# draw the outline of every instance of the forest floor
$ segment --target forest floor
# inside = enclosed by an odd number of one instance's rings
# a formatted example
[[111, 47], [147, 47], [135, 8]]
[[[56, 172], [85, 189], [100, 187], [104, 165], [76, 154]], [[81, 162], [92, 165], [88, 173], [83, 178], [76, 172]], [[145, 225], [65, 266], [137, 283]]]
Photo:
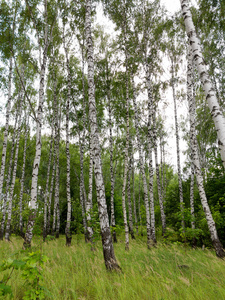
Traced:
[[[225, 261], [217, 258], [212, 250], [193, 249], [184, 245], [159, 243], [149, 251], [146, 246], [145, 237], [138, 237], [134, 240], [130, 240], [130, 248], [129, 252], [125, 251], [123, 237], [119, 236], [119, 242], [114, 247], [117, 260], [122, 269], [121, 273], [110, 272], [105, 269], [101, 244], [101, 241], [97, 241], [95, 245], [95, 251], [91, 251], [91, 245], [84, 242], [84, 238], [80, 235], [75, 235], [72, 240], [72, 247], [65, 247], [65, 237], [60, 235], [60, 238], [43, 243], [41, 237], [35, 237], [31, 251], [40, 251], [49, 258], [42, 269], [43, 279], [41, 283], [49, 292], [49, 296], [45, 295], [44, 299], [64, 300], [69, 299], [119, 299], [123, 300], [130, 299], [139, 299], [143, 300], [148, 299], [159, 299], [163, 300], [170, 299], [205, 299], [216, 300], [225, 299]], [[10, 257], [13, 259], [24, 256], [24, 252], [18, 252], [22, 247], [23, 240], [19, 237], [12, 237], [12, 243], [0, 242], [0, 257], [1, 263]], [[12, 299], [22, 299], [27, 288], [26, 283], [22, 277], [21, 269], [13, 271], [8, 283], [12, 288], [13, 295]], [[0, 273], [0, 283], [5, 273], [11, 274], [11, 269]], [[0, 299], [10, 299], [10, 296], [5, 296]]]

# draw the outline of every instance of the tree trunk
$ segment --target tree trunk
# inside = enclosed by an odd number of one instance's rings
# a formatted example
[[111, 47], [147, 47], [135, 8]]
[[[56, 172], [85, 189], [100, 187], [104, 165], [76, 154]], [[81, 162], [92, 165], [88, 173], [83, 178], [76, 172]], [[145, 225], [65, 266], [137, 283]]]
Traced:
[[[17, 133], [16, 138], [16, 147], [15, 151], [14, 164], [12, 176], [12, 180], [9, 192], [8, 207], [8, 215], [6, 227], [5, 240], [8, 241], [9, 241], [11, 223], [12, 211], [12, 205], [14, 190], [15, 183], [16, 177], [17, 164], [18, 160], [19, 145], [21, 130], [21, 97], [18, 104], [19, 108], [17, 108], [19, 111], [19, 116]], [[20, 97], [22, 96], [21, 94]]]
[[53, 161], [52, 174], [50, 188], [49, 197], [48, 206], [47, 223], [47, 227], [46, 232], [47, 230], [47, 235], [49, 235], [51, 230], [50, 231], [51, 225], [51, 209], [52, 199], [54, 183], [55, 178], [56, 156], [56, 148], [54, 144], [55, 144], [54, 139], [53, 141], [54, 150], [53, 153]]
[[16, 114], [14, 128], [13, 136], [12, 137], [12, 141], [11, 154], [9, 164], [5, 190], [3, 205], [2, 217], [1, 228], [0, 236], [1, 240], [3, 240], [5, 224], [6, 214], [7, 203], [8, 197], [8, 192], [9, 192], [12, 175], [13, 160], [14, 154], [15, 143], [17, 130], [16, 129], [18, 118], [19, 112], [17, 109]]
[[224, 168], [225, 168], [225, 119], [223, 115], [214, 91], [205, 63], [202, 53], [199, 40], [196, 34], [195, 28], [192, 20], [192, 16], [188, 4], [188, 0], [180, 0], [181, 4], [182, 13], [189, 42], [191, 46], [193, 55], [193, 59], [197, 67], [199, 76], [202, 84], [202, 87], [205, 93], [206, 98], [215, 126], [217, 134], [218, 140], [218, 144]]
[[[110, 153], [110, 172], [111, 190], [110, 198], [111, 216], [111, 225], [113, 229], [113, 239], [114, 243], [118, 241], [117, 240], [115, 228], [116, 224], [115, 223], [114, 202], [114, 186], [115, 182], [114, 177], [115, 176], [113, 168], [113, 147], [112, 128], [112, 120], [111, 103], [111, 99], [109, 93], [111, 92], [108, 90], [108, 105], [109, 123], [109, 135]], [[108, 65], [107, 67], [107, 77], [108, 75]], [[107, 80], [109, 81], [108, 77]]]
[[25, 116], [25, 138], [24, 145], [23, 158], [23, 162], [21, 179], [21, 183], [19, 199], [19, 211], [20, 209], [19, 218], [19, 229], [21, 237], [23, 237], [24, 239], [23, 224], [23, 218], [22, 214], [23, 208], [23, 201], [22, 203], [23, 198], [24, 184], [25, 175], [26, 157], [27, 144], [29, 129], [29, 116], [27, 116], [27, 119]]
[[91, 17], [92, 7], [91, 0], [86, 0], [86, 16], [85, 20], [86, 34], [87, 49], [88, 69], [88, 85], [89, 107], [89, 114], [91, 133], [91, 139], [93, 158], [94, 169], [96, 186], [99, 215], [100, 225], [102, 238], [103, 252], [105, 263], [106, 268], [109, 270], [119, 269], [115, 256], [114, 251], [110, 229], [106, 203], [105, 190], [103, 178], [102, 166], [101, 159], [101, 153], [97, 123], [97, 118], [95, 98], [94, 73], [93, 48], [92, 36], [91, 29]]
[[153, 127], [154, 145], [154, 151], [155, 159], [156, 173], [157, 185], [159, 201], [161, 214], [162, 228], [162, 235], [164, 236], [166, 232], [166, 226], [164, 209], [164, 205], [163, 203], [161, 189], [160, 176], [158, 160], [157, 144], [156, 139], [156, 127], [155, 114], [153, 114]]
[[93, 165], [92, 150], [91, 143], [90, 145], [90, 154], [89, 171], [89, 187], [87, 201], [86, 209], [87, 221], [87, 238], [92, 244], [93, 242], [93, 229], [91, 225], [91, 211], [93, 207], [92, 202], [92, 198], [93, 180]]
[[[153, 103], [152, 99], [151, 82], [149, 68], [149, 66], [146, 57], [146, 82], [148, 97], [148, 146], [149, 166], [149, 188], [150, 202], [151, 222], [151, 233], [153, 244], [156, 244], [155, 221], [154, 203], [153, 186], [153, 175], [154, 177], [153, 166], [152, 158], [153, 140], [152, 126], [153, 116], [152, 118], [153, 112]], [[160, 209], [162, 225], [162, 228], [164, 228], [163, 233], [166, 228], [166, 222], [164, 210], [164, 206], [160, 204]]]
[[55, 159], [54, 164], [55, 162], [55, 186], [54, 197], [53, 214], [52, 231], [52, 235], [55, 235], [56, 231], [57, 210], [57, 205], [59, 193], [59, 169], [58, 165], [59, 161], [59, 105], [56, 93], [56, 90], [57, 84], [55, 70], [54, 72], [54, 79], [53, 77], [54, 83], [54, 92], [53, 90], [54, 96], [53, 94], [54, 100], [54, 119], [55, 139], [55, 143], [54, 147]]
[[150, 248], [151, 240], [151, 231], [150, 216], [149, 203], [148, 196], [148, 192], [146, 176], [144, 166], [144, 161], [143, 154], [141, 146], [140, 136], [139, 127], [140, 127], [139, 122], [138, 123], [139, 118], [137, 110], [136, 99], [136, 93], [134, 84], [134, 80], [132, 77], [133, 91], [133, 99], [135, 118], [135, 125], [137, 141], [139, 154], [140, 170], [141, 170], [143, 183], [144, 189], [144, 197], [146, 212], [146, 217], [147, 237], [147, 247]]
[[37, 201], [37, 191], [38, 177], [39, 169], [41, 154], [41, 134], [42, 122], [43, 108], [44, 94], [45, 72], [47, 60], [48, 40], [48, 35], [47, 12], [47, 0], [45, 0], [44, 7], [45, 5], [44, 12], [45, 23], [44, 36], [44, 44], [43, 57], [41, 67], [40, 77], [39, 90], [39, 99], [37, 115], [36, 120], [36, 143], [35, 156], [33, 165], [32, 178], [31, 189], [30, 212], [28, 223], [23, 245], [24, 248], [27, 248], [31, 246], [31, 242], [33, 235], [33, 229], [36, 215]]
[[174, 105], [174, 109], [175, 127], [176, 141], [177, 159], [178, 178], [179, 188], [180, 207], [181, 215], [181, 222], [183, 233], [185, 233], [184, 211], [184, 209], [183, 192], [182, 181], [181, 173], [180, 156], [179, 135], [178, 127], [177, 112], [176, 98], [175, 87], [174, 67], [174, 62], [172, 57], [171, 59], [172, 64], [171, 68], [172, 74], [172, 78], [171, 82], [173, 97]]
[[71, 75], [69, 61], [68, 54], [68, 50], [66, 47], [65, 40], [65, 36], [64, 38], [64, 48], [66, 55], [66, 64], [67, 68], [68, 84], [67, 83], [68, 91], [67, 95], [66, 112], [66, 147], [67, 167], [67, 181], [66, 185], [67, 197], [67, 219], [65, 232], [66, 236], [66, 245], [69, 246], [71, 245], [72, 236], [70, 228], [71, 220], [71, 204], [70, 183], [70, 152], [69, 147], [70, 143], [70, 139], [69, 118], [70, 109], [71, 95]]
[[136, 204], [135, 189], [135, 179], [134, 175], [135, 171], [134, 162], [134, 157], [133, 148], [132, 150], [132, 176], [133, 192], [133, 209], [135, 222], [136, 230], [137, 235], [138, 233], [138, 228], [137, 213]]
[[221, 258], [225, 257], [225, 253], [223, 249], [222, 245], [219, 239], [214, 221], [208, 204], [206, 194], [204, 189], [203, 178], [201, 172], [197, 147], [197, 141], [195, 133], [195, 124], [194, 105], [195, 107], [194, 100], [195, 100], [192, 93], [192, 66], [191, 62], [192, 62], [190, 53], [189, 52], [188, 61], [188, 68], [187, 91], [187, 97], [189, 105], [190, 123], [190, 135], [191, 145], [192, 161], [194, 165], [195, 169], [196, 178], [200, 197], [203, 209], [204, 210], [208, 226], [212, 242], [216, 252], [216, 255]]
[[49, 157], [47, 173], [46, 186], [44, 196], [44, 217], [43, 234], [43, 241], [45, 241], [45, 239], [47, 236], [47, 213], [48, 203], [49, 191], [48, 193], [49, 186], [50, 172], [52, 156], [53, 137], [53, 128], [52, 126], [51, 139], [49, 153]]
[[60, 201], [59, 193], [60, 177], [59, 158], [59, 151], [60, 141], [61, 123], [61, 103], [59, 103], [59, 110], [58, 125], [58, 129], [56, 145], [56, 172], [55, 189], [55, 193], [56, 211], [56, 224], [55, 237], [58, 238], [59, 238], [60, 220], [60, 212], [59, 199]]
[[[8, 134], [9, 122], [11, 106], [12, 94], [11, 96], [12, 82], [12, 57], [10, 57], [9, 66], [9, 72], [8, 91], [8, 96], [6, 112], [6, 117], [5, 126], [3, 143], [2, 154], [1, 166], [0, 177], [0, 201], [1, 203], [3, 185], [4, 181], [5, 168], [6, 162], [6, 156], [7, 146]], [[3, 239], [4, 231], [5, 217], [6, 207], [6, 203], [5, 199], [6, 199], [4, 196], [3, 207], [3, 218], [1, 224], [0, 238], [1, 240]]]
[[129, 230], [132, 239], [135, 239], [133, 225], [133, 217], [132, 210], [131, 193], [131, 183], [132, 167], [131, 150], [130, 152], [129, 167], [127, 181], [127, 193], [128, 207], [129, 225]]

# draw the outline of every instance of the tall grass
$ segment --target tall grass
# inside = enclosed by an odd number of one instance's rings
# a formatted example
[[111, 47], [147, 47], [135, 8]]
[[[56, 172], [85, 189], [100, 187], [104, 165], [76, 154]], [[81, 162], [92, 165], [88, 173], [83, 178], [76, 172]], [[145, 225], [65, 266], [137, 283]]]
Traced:
[[[172, 244], [166, 245], [162, 243], [158, 243], [157, 247], [150, 250], [147, 249], [145, 240], [140, 237], [131, 241], [129, 252], [125, 251], [124, 246], [123, 237], [119, 237], [119, 242], [114, 246], [117, 259], [122, 269], [122, 273], [108, 272], [105, 268], [100, 240], [96, 242], [95, 251], [91, 251], [91, 246], [85, 243], [83, 237], [79, 236], [73, 236], [71, 248], [66, 247], [64, 237], [43, 244], [40, 237], [35, 237], [33, 243], [33, 251], [39, 249], [50, 258], [43, 271], [45, 280], [44, 285], [51, 293], [54, 300], [60, 299], [64, 300], [69, 299], [144, 299], [205, 299], [225, 299], [225, 262], [217, 258], [213, 252], [209, 250], [193, 249], [180, 245]], [[0, 257], [3, 259], [7, 258], [16, 251], [22, 248], [22, 240], [17, 237], [12, 237], [12, 243], [0, 242]], [[20, 275], [20, 271], [15, 270], [9, 282], [13, 290], [13, 299], [22, 299], [25, 289], [24, 283]]]

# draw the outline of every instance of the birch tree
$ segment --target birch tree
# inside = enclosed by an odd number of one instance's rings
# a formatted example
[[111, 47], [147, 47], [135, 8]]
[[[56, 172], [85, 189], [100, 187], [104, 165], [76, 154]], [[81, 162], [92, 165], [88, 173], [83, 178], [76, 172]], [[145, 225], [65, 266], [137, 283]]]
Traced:
[[9, 241], [10, 230], [12, 214], [12, 205], [14, 190], [15, 182], [16, 178], [16, 174], [18, 158], [19, 149], [19, 145], [21, 130], [21, 114], [22, 112], [21, 99], [23, 95], [22, 96], [20, 92], [18, 103], [18, 107], [17, 108], [19, 111], [19, 116], [17, 132], [16, 137], [16, 144], [14, 162], [12, 177], [12, 180], [11, 185], [9, 190], [8, 209], [8, 214], [6, 226], [5, 240], [8, 241]]
[[[194, 103], [194, 99], [192, 91], [192, 59], [191, 54], [189, 51], [188, 60], [188, 67], [187, 90], [187, 97], [189, 105], [190, 123], [190, 131], [191, 145], [192, 161], [194, 165], [197, 183], [201, 202], [205, 215], [211, 238], [214, 247], [216, 252], [216, 255], [221, 258], [225, 257], [225, 253], [221, 243], [218, 236], [216, 227], [211, 212], [207, 199], [204, 187], [199, 160], [197, 145], [197, 141], [195, 131], [195, 126]], [[195, 59], [194, 53], [192, 51], [193, 55], [193, 59]]]
[[100, 146], [98, 129], [97, 126], [97, 119], [95, 97], [94, 74], [93, 46], [91, 26], [91, 19], [92, 5], [91, 0], [86, 0], [86, 14], [85, 21], [86, 31], [86, 35], [88, 66], [88, 87], [89, 109], [89, 116], [91, 132], [91, 140], [92, 148], [95, 179], [96, 184], [98, 207], [100, 224], [102, 240], [104, 260], [105, 260], [105, 265], [108, 270], [119, 269], [115, 256], [114, 251], [110, 229], [108, 216], [106, 203], [105, 190], [103, 178]]
[[[38, 108], [36, 118], [36, 144], [35, 155], [32, 174], [31, 192], [30, 209], [31, 209], [27, 226], [23, 247], [26, 248], [31, 246], [31, 242], [33, 235], [33, 229], [36, 216], [37, 202], [37, 196], [38, 176], [41, 154], [41, 137], [42, 121], [43, 111], [44, 93], [45, 75], [47, 59], [47, 53], [51, 39], [53, 29], [54, 25], [54, 21], [49, 27], [49, 21], [48, 17], [49, 13], [47, 0], [44, 1], [43, 15], [44, 19], [44, 30], [43, 34], [44, 38], [42, 42], [41, 40], [40, 33], [37, 28], [34, 12], [29, 4], [28, 0], [26, 0], [26, 5], [33, 23], [33, 25], [36, 30], [38, 40], [39, 54], [40, 73], [39, 84], [39, 97]], [[53, 16], [53, 21], [55, 17]]]
[[208, 71], [202, 54], [200, 42], [196, 34], [196, 33], [188, 3], [188, 0], [180, 0], [182, 13], [184, 21], [186, 32], [188, 37], [189, 43], [192, 49], [193, 57], [194, 62], [197, 68], [199, 76], [205, 95], [216, 130], [218, 139], [218, 145], [223, 163], [224, 168], [225, 166], [225, 119], [221, 111], [213, 86], [209, 77]]

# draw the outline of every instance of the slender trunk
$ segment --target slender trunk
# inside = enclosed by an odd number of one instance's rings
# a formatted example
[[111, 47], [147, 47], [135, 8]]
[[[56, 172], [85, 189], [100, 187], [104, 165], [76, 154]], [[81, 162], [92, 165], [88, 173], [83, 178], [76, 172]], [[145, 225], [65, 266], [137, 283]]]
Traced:
[[[130, 157], [129, 162], [129, 167], [127, 181], [127, 192], [128, 208], [129, 224], [129, 229], [132, 239], [135, 239], [133, 227], [133, 216], [132, 211], [131, 194], [131, 183], [132, 167], [132, 160]], [[131, 156], [131, 152], [130, 150], [130, 154]]]
[[161, 169], [160, 167], [161, 175], [161, 186], [162, 200], [164, 204], [164, 193], [165, 195], [164, 190], [164, 181], [163, 166], [163, 143], [162, 136], [160, 136], [160, 165]]
[[197, 148], [197, 141], [195, 133], [195, 118], [194, 111], [193, 107], [195, 106], [194, 102], [194, 98], [192, 92], [192, 64], [191, 55], [189, 52], [188, 59], [188, 68], [187, 91], [187, 96], [189, 105], [190, 123], [190, 128], [191, 150], [193, 155], [192, 160], [194, 165], [198, 188], [202, 206], [205, 214], [210, 234], [212, 242], [216, 252], [216, 255], [221, 258], [225, 257], [225, 253], [223, 249], [222, 245], [219, 239], [214, 221], [208, 204], [206, 194], [204, 188], [203, 179], [200, 167], [199, 158]]
[[143, 154], [141, 146], [140, 134], [139, 130], [140, 126], [138, 121], [139, 119], [138, 113], [137, 110], [136, 97], [136, 93], [134, 84], [134, 80], [132, 77], [133, 85], [133, 99], [135, 118], [135, 125], [137, 141], [139, 154], [140, 170], [141, 170], [143, 183], [144, 189], [144, 197], [146, 212], [146, 217], [147, 237], [147, 247], [150, 248], [151, 240], [151, 231], [150, 216], [149, 203], [148, 196], [148, 192], [146, 176], [144, 166], [144, 161]]
[[14, 132], [12, 138], [12, 143], [11, 154], [9, 164], [7, 177], [5, 191], [4, 196], [3, 207], [2, 216], [1, 229], [0, 236], [1, 240], [3, 240], [5, 224], [6, 214], [7, 202], [8, 198], [8, 194], [10, 186], [10, 184], [12, 176], [12, 171], [14, 152], [16, 135], [17, 131], [16, 129], [18, 117], [19, 112], [17, 109], [15, 120], [14, 128]]
[[[1, 203], [3, 185], [4, 181], [5, 168], [6, 162], [6, 156], [7, 146], [8, 134], [9, 122], [11, 106], [12, 94], [11, 96], [12, 82], [12, 68], [13, 66], [12, 61], [12, 57], [10, 57], [9, 66], [9, 72], [8, 91], [8, 96], [6, 112], [6, 117], [5, 126], [3, 143], [2, 156], [1, 164], [0, 179], [0, 201]], [[0, 239], [3, 239], [4, 228], [4, 224], [2, 230], [2, 226], [1, 226]], [[6, 204], [4, 200], [3, 207], [3, 215], [4, 217], [4, 212], [6, 208]], [[1, 225], [3, 224], [5, 223], [5, 218], [4, 221]]]
[[[154, 174], [153, 169], [152, 155], [153, 145], [153, 134], [152, 130], [153, 112], [153, 103], [152, 99], [151, 82], [149, 68], [149, 66], [146, 57], [146, 82], [148, 97], [148, 142], [149, 174], [149, 191], [150, 201], [151, 223], [151, 234], [154, 245], [156, 243], [155, 218], [154, 205], [153, 184], [153, 178]], [[160, 205], [161, 221], [162, 221], [163, 235], [166, 228], [166, 222], [163, 203]]]
[[218, 144], [221, 156], [223, 163], [224, 168], [225, 166], [225, 119], [222, 112], [215, 94], [205, 63], [202, 53], [199, 40], [196, 34], [195, 28], [192, 20], [192, 16], [188, 4], [188, 0], [180, 0], [181, 4], [182, 13], [189, 42], [191, 46], [193, 55], [193, 59], [197, 67], [199, 76], [202, 84], [202, 87], [205, 93], [206, 98], [215, 126], [217, 134], [218, 140]]
[[137, 213], [136, 204], [135, 189], [135, 179], [134, 174], [135, 170], [134, 165], [134, 154], [132, 150], [132, 176], [133, 192], [133, 210], [135, 222], [136, 230], [137, 235], [138, 233], [138, 228]]
[[139, 170], [139, 195], [138, 202], [138, 206], [139, 220], [141, 228], [141, 234], [143, 237], [142, 228], [142, 221], [141, 206], [141, 173]]
[[44, 218], [43, 235], [43, 241], [45, 241], [45, 239], [47, 236], [47, 215], [48, 201], [49, 191], [48, 193], [49, 187], [50, 171], [52, 158], [52, 154], [53, 138], [53, 127], [52, 125], [51, 142], [50, 141], [49, 157], [47, 173], [46, 185], [44, 197]]
[[[109, 122], [109, 135], [110, 153], [110, 173], [111, 189], [110, 198], [111, 216], [111, 225], [113, 229], [113, 239], [114, 243], [118, 241], [117, 240], [115, 228], [116, 224], [115, 223], [114, 202], [114, 186], [115, 182], [114, 178], [113, 161], [113, 147], [112, 128], [112, 120], [111, 103], [111, 99], [108, 90], [108, 104]], [[107, 72], [108, 70], [108, 65], [107, 67]], [[108, 71], [107, 74], [108, 76]]]
[[124, 174], [122, 192], [122, 203], [123, 213], [125, 232], [125, 250], [129, 250], [129, 231], [127, 219], [126, 202], [126, 185], [127, 181], [128, 163], [128, 158], [129, 138], [129, 91], [128, 86], [127, 61], [127, 57], [126, 60], [126, 144], [125, 148], [124, 167]]
[[[17, 164], [18, 160], [19, 145], [21, 130], [21, 99], [19, 99], [19, 103], [18, 104], [19, 108], [17, 108], [19, 111], [19, 116], [17, 133], [16, 140], [16, 147], [15, 151], [14, 164], [12, 176], [12, 180], [9, 192], [8, 207], [8, 215], [6, 227], [5, 240], [7, 241], [11, 240], [9, 239], [11, 223], [12, 211], [12, 205], [14, 190], [15, 183], [16, 177]], [[21, 95], [20, 96], [21, 98]]]
[[48, 206], [47, 223], [47, 227], [46, 232], [47, 230], [47, 235], [51, 234], [50, 233], [51, 223], [51, 207], [53, 191], [55, 177], [56, 155], [56, 148], [54, 144], [55, 144], [54, 139], [53, 141], [54, 150], [53, 153], [53, 163], [52, 174], [50, 188], [49, 197]]
[[163, 203], [161, 190], [160, 177], [159, 167], [158, 160], [157, 146], [156, 135], [156, 127], [155, 114], [153, 114], [153, 127], [154, 145], [154, 151], [155, 159], [156, 173], [157, 185], [159, 201], [161, 214], [162, 228], [162, 235], [164, 236], [166, 232], [166, 224], [165, 220], [164, 205]]
[[93, 158], [94, 169], [96, 186], [99, 215], [100, 225], [102, 238], [103, 252], [105, 263], [105, 265], [108, 270], [119, 269], [115, 256], [114, 251], [110, 229], [106, 203], [105, 190], [103, 178], [102, 166], [101, 159], [101, 153], [99, 137], [98, 129], [97, 124], [97, 116], [95, 98], [94, 73], [93, 48], [92, 36], [91, 27], [91, 17], [92, 7], [91, 0], [86, 0], [86, 16], [85, 20], [86, 34], [87, 49], [88, 67], [88, 85], [89, 107], [89, 114], [91, 133], [91, 139]]
[[56, 145], [56, 174], [55, 189], [55, 193], [56, 211], [56, 224], [55, 237], [58, 238], [59, 238], [60, 220], [60, 212], [59, 199], [60, 201], [59, 192], [60, 177], [59, 160], [59, 151], [60, 141], [61, 123], [61, 103], [59, 103], [59, 108], [58, 127], [58, 131]]
[[93, 157], [90, 151], [90, 155], [89, 170], [89, 181], [88, 196], [88, 205], [90, 205], [90, 208], [93, 209], [93, 202], [92, 197], [93, 199], [92, 195], [93, 191]]
[[[190, 201], [191, 217], [191, 227], [193, 231], [195, 228], [195, 221], [194, 204], [194, 165], [192, 161], [191, 164], [191, 172], [190, 189]], [[194, 237], [192, 241], [192, 246], [195, 247], [196, 245], [196, 238]], [[191, 157], [193, 157], [193, 154], [191, 154]]]
[[178, 174], [179, 192], [180, 203], [181, 219], [182, 217], [181, 222], [183, 233], [185, 233], [184, 211], [184, 209], [183, 192], [182, 181], [181, 173], [180, 156], [179, 135], [178, 127], [177, 112], [176, 98], [175, 87], [174, 67], [174, 62], [172, 57], [171, 59], [172, 63], [171, 69], [172, 73], [172, 77], [171, 82], [173, 97], [174, 105], [174, 109], [175, 127], [176, 142], [177, 158], [177, 164]]
[[69, 117], [70, 110], [71, 92], [71, 75], [69, 62], [68, 53], [68, 49], [66, 48], [65, 41], [65, 36], [64, 39], [64, 48], [66, 55], [67, 74], [68, 78], [68, 92], [67, 96], [66, 113], [66, 146], [67, 166], [67, 181], [66, 185], [67, 197], [67, 219], [65, 232], [66, 236], [66, 245], [69, 246], [71, 245], [72, 236], [70, 228], [71, 220], [71, 204], [70, 183], [70, 152], [69, 150], [70, 140]]
[[84, 194], [82, 189], [82, 185], [80, 183], [80, 202], [82, 214], [82, 218], [84, 230], [85, 241], [88, 242], [87, 235], [87, 224], [85, 211], [84, 204]]
[[86, 209], [87, 223], [87, 238], [92, 244], [93, 242], [93, 229], [91, 225], [91, 211], [93, 207], [92, 202], [92, 196], [93, 178], [93, 165], [92, 150], [91, 143], [90, 145], [90, 154], [89, 171], [89, 187], [87, 201]]
[[29, 117], [28, 115], [27, 120], [25, 116], [25, 120], [25, 138], [24, 145], [23, 158], [23, 162], [21, 179], [21, 183], [19, 199], [19, 212], [20, 210], [19, 217], [19, 229], [21, 237], [23, 237], [24, 239], [23, 224], [23, 218], [22, 214], [23, 208], [23, 201], [22, 203], [23, 197], [24, 185], [25, 175], [26, 157], [27, 144], [29, 129]]
[[26, 233], [25, 235], [23, 247], [27, 248], [31, 246], [31, 242], [33, 235], [33, 229], [36, 216], [37, 200], [37, 191], [38, 177], [39, 169], [41, 154], [41, 134], [42, 122], [43, 108], [44, 94], [45, 72], [47, 60], [48, 40], [48, 35], [47, 12], [47, 0], [45, 0], [44, 7], [45, 5], [44, 12], [45, 21], [44, 40], [44, 45], [43, 58], [42, 62], [40, 75], [39, 92], [39, 99], [37, 115], [36, 122], [36, 143], [35, 156], [33, 166], [32, 176], [31, 191], [30, 209], [30, 213], [28, 221]]

